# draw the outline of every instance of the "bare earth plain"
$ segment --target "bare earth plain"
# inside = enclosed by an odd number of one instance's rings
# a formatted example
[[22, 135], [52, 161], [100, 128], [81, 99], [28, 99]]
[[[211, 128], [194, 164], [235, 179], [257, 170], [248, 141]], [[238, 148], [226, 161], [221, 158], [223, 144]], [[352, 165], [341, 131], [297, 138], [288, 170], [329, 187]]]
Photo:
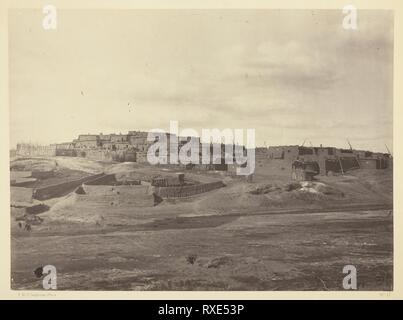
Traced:
[[[108, 163], [79, 158], [57, 157], [15, 159], [11, 161], [11, 285], [11, 289], [42, 290], [42, 278], [34, 273], [37, 268], [53, 264], [57, 270], [57, 290], [278, 290], [343, 290], [343, 266], [354, 265], [357, 269], [358, 290], [393, 290], [393, 173], [391, 169], [379, 170], [356, 170], [340, 176], [317, 176], [315, 181], [307, 183], [295, 183], [286, 175], [278, 175], [267, 168], [257, 167], [253, 182], [221, 172], [207, 172], [185, 171], [186, 180], [204, 182], [222, 180], [225, 187], [183, 199], [166, 199], [155, 205], [136, 200], [135, 186], [88, 186], [82, 194], [73, 191], [63, 196], [41, 201], [32, 199], [32, 189], [104, 172], [108, 174], [153, 176], [165, 173], [171, 169], [128, 163]], [[31, 172], [53, 170], [55, 174], [32, 179]], [[37, 212], [27, 209], [35, 206], [48, 208]], [[30, 229], [23, 227], [29, 222]]]

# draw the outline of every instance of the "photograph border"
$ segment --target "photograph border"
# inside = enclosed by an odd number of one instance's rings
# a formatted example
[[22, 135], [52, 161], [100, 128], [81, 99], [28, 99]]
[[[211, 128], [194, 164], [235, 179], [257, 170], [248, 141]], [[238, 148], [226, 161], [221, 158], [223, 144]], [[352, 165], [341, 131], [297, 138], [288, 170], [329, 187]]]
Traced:
[[[1, 167], [0, 192], [1, 196], [0, 241], [0, 251], [2, 255], [0, 262], [0, 299], [117, 299], [156, 300], [167, 299], [175, 300], [192, 299], [198, 300], [231, 299], [259, 300], [274, 299], [390, 299], [403, 299], [403, 234], [402, 201], [398, 196], [402, 194], [403, 184], [401, 154], [403, 150], [401, 138], [403, 134], [402, 127], [403, 113], [401, 109], [403, 102], [402, 92], [403, 80], [403, 53], [402, 43], [397, 39], [403, 39], [403, 2], [398, 0], [374, 0], [344, 1], [309, 0], [303, 1], [289, 0], [261, 1], [253, 0], [249, 1], [231, 0], [217, 2], [212, 0], [202, 1], [165, 1], [161, 0], [147, 1], [126, 1], [122, 0], [106, 1], [84, 0], [14, 1], [2, 1], [0, 9], [0, 64], [1, 76], [0, 87], [1, 123], [0, 127], [2, 140], [1, 149], [2, 156], [0, 161]], [[8, 34], [8, 9], [40, 9], [47, 4], [51, 4], [60, 9], [130, 9], [190, 9], [194, 8], [203, 9], [334, 9], [342, 11], [345, 5], [354, 5], [359, 9], [385, 9], [394, 11], [394, 49], [393, 102], [393, 157], [398, 161], [394, 161], [393, 176], [393, 191], [394, 195], [393, 204], [393, 291], [387, 291], [61, 291], [45, 290], [41, 291], [21, 290], [11, 290], [10, 213], [9, 159], [10, 123], [9, 99]]]

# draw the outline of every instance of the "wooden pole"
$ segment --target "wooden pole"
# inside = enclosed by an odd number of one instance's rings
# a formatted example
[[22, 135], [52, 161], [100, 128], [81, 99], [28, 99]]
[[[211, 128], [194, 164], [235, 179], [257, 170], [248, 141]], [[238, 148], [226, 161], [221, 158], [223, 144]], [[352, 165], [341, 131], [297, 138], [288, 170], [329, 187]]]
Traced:
[[338, 158], [339, 162], [342, 175], [344, 175], [344, 171], [342, 166], [342, 162], [341, 162], [340, 158]]
[[358, 168], [361, 169], [361, 168], [358, 157], [357, 158], [357, 154], [355, 157], [358, 165]]

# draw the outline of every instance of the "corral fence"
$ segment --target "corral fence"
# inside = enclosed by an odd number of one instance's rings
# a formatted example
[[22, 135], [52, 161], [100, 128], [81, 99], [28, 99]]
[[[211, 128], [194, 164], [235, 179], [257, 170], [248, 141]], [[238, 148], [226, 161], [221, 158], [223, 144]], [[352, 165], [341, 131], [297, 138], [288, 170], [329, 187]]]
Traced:
[[158, 196], [162, 198], [178, 198], [189, 197], [194, 195], [204, 193], [216, 189], [226, 186], [222, 181], [217, 181], [213, 182], [201, 184], [187, 186], [165, 187], [155, 187], [154, 193]]

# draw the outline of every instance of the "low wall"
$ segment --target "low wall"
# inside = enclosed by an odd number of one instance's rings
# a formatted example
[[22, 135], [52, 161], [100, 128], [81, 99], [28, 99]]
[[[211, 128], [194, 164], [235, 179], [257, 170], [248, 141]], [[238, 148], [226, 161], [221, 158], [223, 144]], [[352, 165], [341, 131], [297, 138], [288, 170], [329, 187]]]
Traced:
[[[291, 177], [292, 173], [292, 161], [288, 159], [282, 160], [284, 159], [268, 159], [264, 160], [261, 160], [255, 164], [255, 173], [261, 175], [267, 175], [284, 176]], [[240, 166], [235, 164], [230, 166], [230, 170], [229, 170], [232, 174], [236, 174], [236, 168]]]
[[49, 178], [54, 176], [55, 174], [54, 170], [40, 171], [34, 171], [33, 169], [31, 176], [32, 177], [38, 179], [44, 179]]
[[56, 156], [64, 156], [77, 157], [77, 151], [73, 149], [56, 149]]
[[354, 169], [359, 169], [360, 167], [358, 160], [354, 157], [342, 157], [344, 158], [340, 158], [341, 164], [342, 162], [343, 171], [348, 171]]
[[49, 199], [63, 196], [71, 192], [83, 183], [96, 179], [104, 175], [103, 173], [102, 173], [91, 176], [88, 176], [80, 179], [66, 182], [41, 188], [35, 189], [33, 194], [33, 198], [39, 200], [45, 200]]
[[81, 150], [77, 150], [77, 155], [83, 157], [93, 160], [109, 161], [113, 161], [112, 151], [104, 150], [98, 150], [85, 149]]
[[153, 187], [138, 185], [133, 186], [123, 185], [119, 186], [95, 185], [84, 184], [83, 188], [84, 192], [83, 199], [90, 199], [98, 204], [103, 204], [106, 206], [120, 206], [122, 205], [132, 207], [151, 207], [157, 204], [156, 199], [153, 193]]
[[136, 162], [136, 152], [131, 150], [118, 150], [114, 151], [110, 150], [94, 149], [83, 149], [81, 150], [77, 150], [77, 156], [84, 157], [93, 160], [109, 161], [126, 162]]
[[129, 179], [122, 177], [117, 178], [116, 174], [107, 174], [105, 175], [100, 177], [96, 179], [90, 181], [85, 184], [88, 185], [107, 185], [111, 186], [128, 185], [141, 185], [141, 180], [139, 179]]
[[168, 187], [179, 186], [184, 185], [185, 181], [184, 180], [184, 175], [185, 174], [181, 173], [173, 176], [164, 176], [153, 178], [151, 182], [151, 185], [157, 187]]
[[55, 156], [56, 154], [56, 148], [54, 145], [48, 146], [44, 146], [28, 144], [17, 144], [17, 148], [15, 152], [16, 155], [21, 156]]
[[115, 174], [107, 174], [91, 180], [85, 183], [87, 185], [112, 185], [121, 184], [116, 179]]
[[158, 196], [162, 198], [179, 198], [192, 196], [198, 194], [204, 193], [212, 190], [220, 188], [226, 185], [221, 181], [213, 182], [188, 186], [170, 187], [155, 187], [154, 193]]
[[56, 149], [56, 156], [61, 156], [82, 157], [87, 158], [91, 160], [104, 161], [130, 162], [136, 162], [136, 152], [132, 150], [116, 150], [116, 151], [101, 149]]

